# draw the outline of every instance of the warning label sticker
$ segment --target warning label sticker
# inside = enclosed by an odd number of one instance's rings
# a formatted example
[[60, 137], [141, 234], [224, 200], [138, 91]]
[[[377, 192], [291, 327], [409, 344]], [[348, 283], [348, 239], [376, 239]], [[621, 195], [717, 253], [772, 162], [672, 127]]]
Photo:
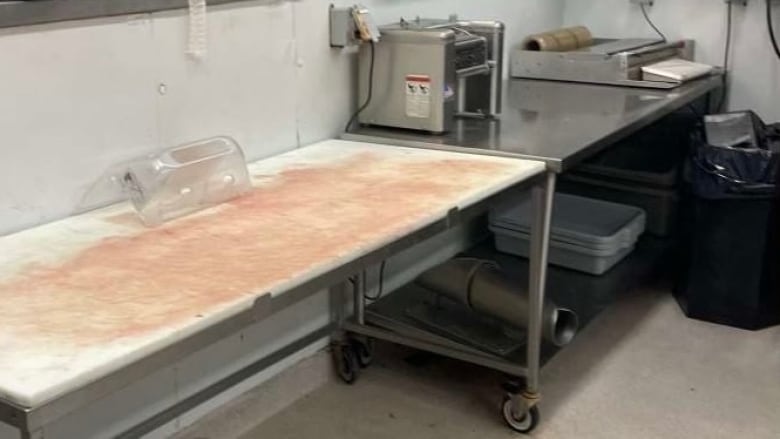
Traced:
[[431, 80], [429, 75], [407, 75], [405, 83], [406, 87], [406, 113], [407, 117], [422, 118], [429, 118], [431, 110]]

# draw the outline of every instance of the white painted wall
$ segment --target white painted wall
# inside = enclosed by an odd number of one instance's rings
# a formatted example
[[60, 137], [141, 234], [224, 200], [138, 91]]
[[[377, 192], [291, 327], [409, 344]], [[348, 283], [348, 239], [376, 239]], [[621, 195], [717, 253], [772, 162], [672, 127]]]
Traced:
[[[181, 11], [0, 30], [0, 137], [0, 235], [71, 214], [82, 204], [83, 197], [105, 169], [113, 164], [163, 147], [218, 134], [230, 134], [242, 145], [250, 159], [259, 159], [339, 134], [353, 107], [354, 54], [328, 48], [328, 0], [305, 0], [286, 2], [263, 0], [212, 8], [209, 15], [208, 57], [199, 63], [186, 58], [187, 20]], [[56, 423], [46, 433], [46, 438], [109, 437], [174, 401], [327, 321], [329, 315], [327, 297], [322, 293], [281, 314], [244, 331], [244, 338], [231, 337], [172, 367], [153, 373], [147, 379]], [[508, 46], [528, 33], [560, 25], [564, 0], [365, 0], [382, 23], [416, 15], [445, 17], [454, 12], [465, 18], [500, 18], [507, 23]], [[389, 262], [388, 289], [413, 277], [419, 270], [451, 256], [468, 244], [469, 235], [461, 230], [425, 244]], [[169, 434], [194, 420], [192, 413], [163, 429], [158, 436]], [[285, 366], [281, 364], [249, 383], [255, 384]], [[0, 425], [0, 438], [16, 437], [14, 432]], [[199, 409], [197, 413], [211, 409], [219, 400]]]
[[[0, 51], [4, 57], [0, 77], [0, 127], [5, 145], [0, 153], [0, 235], [74, 213], [101, 173], [113, 163], [164, 147], [220, 133], [235, 136], [252, 160], [336, 135], [347, 120], [353, 98], [353, 55], [328, 48], [327, 1], [271, 2], [263, 0], [213, 8], [209, 16], [209, 55], [203, 62], [186, 58], [187, 24], [183, 11], [0, 30]], [[518, 40], [522, 34], [558, 25], [563, 0], [496, 0], [480, 3], [467, 0], [371, 0], [364, 3], [373, 8], [380, 23], [397, 19], [402, 15], [447, 16], [451, 11], [467, 17], [498, 17], [507, 21], [509, 41]], [[165, 85], [165, 94], [159, 93], [161, 83]]]
[[[768, 122], [780, 121], [780, 61], [774, 55], [768, 37], [765, 20], [765, 0], [749, 0], [747, 7], [734, 6], [734, 22], [730, 110], [754, 109]], [[726, 30], [726, 4], [721, 0], [657, 0], [648, 13], [658, 27], [670, 38], [691, 38], [697, 41], [697, 58], [706, 63], [722, 65]], [[637, 5], [630, 4], [628, 0], [566, 0], [564, 19], [565, 24], [583, 24], [589, 26], [597, 36], [615, 37], [655, 36], [653, 32], [645, 22]], [[776, 21], [780, 29], [780, 3], [778, 3]]]

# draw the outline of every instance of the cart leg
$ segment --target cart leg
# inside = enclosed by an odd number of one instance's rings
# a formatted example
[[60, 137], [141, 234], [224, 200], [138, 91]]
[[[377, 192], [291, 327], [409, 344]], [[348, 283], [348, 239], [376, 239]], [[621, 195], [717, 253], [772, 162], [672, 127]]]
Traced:
[[[354, 314], [356, 322], [360, 325], [365, 325], [365, 318], [366, 296], [367, 288], [366, 271], [364, 270], [356, 276], [353, 288]], [[348, 338], [357, 358], [359, 366], [363, 368], [368, 367], [373, 360], [374, 343], [373, 340], [367, 337], [357, 336], [353, 334]]]
[[719, 109], [714, 107], [715, 100], [714, 96], [716, 92], [719, 96], [723, 96], [723, 93], [725, 93], [724, 88], [720, 87], [715, 90], [709, 91], [704, 97], [694, 101], [689, 105], [695, 107], [697, 103], [704, 103], [704, 113], [707, 114], [720, 111]]
[[353, 300], [354, 316], [357, 323], [361, 325], [365, 325], [365, 303], [366, 281], [365, 271], [363, 270], [355, 276], [355, 282], [353, 286]]
[[538, 186], [533, 189], [533, 219], [531, 227], [531, 237], [529, 283], [529, 316], [527, 354], [527, 375], [524, 390], [518, 395], [512, 395], [513, 412], [519, 419], [528, 414], [530, 410], [534, 408], [540, 397], [539, 390], [539, 379], [541, 359], [542, 329], [542, 315], [546, 283], [548, 250], [556, 177], [555, 173], [548, 172], [543, 186]]
[[43, 439], [45, 437], [43, 427], [36, 430], [32, 431], [25, 427], [20, 430], [20, 436], [19, 434], [20, 439]]
[[364, 317], [364, 299], [360, 285], [363, 276], [357, 276], [352, 284], [345, 282], [331, 289], [331, 312], [334, 319], [338, 322], [339, 330], [331, 343], [334, 366], [338, 375], [346, 384], [353, 384], [358, 378], [361, 366], [360, 353], [352, 341], [350, 336], [344, 329], [344, 323], [346, 319], [347, 305], [347, 292], [350, 285], [354, 300], [353, 304], [355, 317], [362, 325]]
[[342, 337], [344, 322], [346, 318], [346, 313], [347, 282], [343, 282], [332, 286], [329, 290], [329, 306], [331, 318], [337, 325], [338, 330], [333, 338], [335, 341]]

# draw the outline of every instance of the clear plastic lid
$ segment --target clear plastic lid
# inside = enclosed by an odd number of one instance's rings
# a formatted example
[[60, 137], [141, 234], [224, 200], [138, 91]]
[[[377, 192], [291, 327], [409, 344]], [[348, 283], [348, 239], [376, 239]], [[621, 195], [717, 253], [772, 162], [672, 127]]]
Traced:
[[226, 137], [216, 137], [175, 147], [164, 151], [158, 155], [129, 163], [121, 181], [126, 192], [143, 222], [151, 226], [224, 202], [248, 192], [251, 188], [251, 182], [242, 150], [235, 141]]
[[79, 211], [90, 210], [120, 199], [129, 199], [143, 222], [149, 226], [156, 226], [175, 218], [222, 203], [251, 191], [251, 183], [243, 152], [235, 141], [227, 137], [214, 137], [170, 148], [161, 152], [115, 165], [91, 188], [82, 200]]

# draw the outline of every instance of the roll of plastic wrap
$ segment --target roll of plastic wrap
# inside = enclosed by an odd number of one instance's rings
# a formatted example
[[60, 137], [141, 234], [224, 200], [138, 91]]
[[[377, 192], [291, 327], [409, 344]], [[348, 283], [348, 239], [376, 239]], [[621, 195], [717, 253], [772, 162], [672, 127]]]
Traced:
[[522, 46], [524, 50], [535, 51], [571, 51], [590, 46], [593, 42], [592, 34], [587, 27], [581, 26], [565, 28], [532, 35], [528, 37], [523, 41]]
[[522, 50], [533, 51], [558, 51], [558, 46], [557, 41], [551, 34], [544, 33], [540, 34], [536, 34], [526, 37], [521, 44]]
[[575, 35], [578, 43], [578, 48], [590, 47], [593, 43], [593, 37], [590, 31], [587, 27], [583, 26], [579, 26], [570, 28], [571, 32]]
[[187, 54], [199, 59], [205, 57], [207, 50], [207, 32], [206, 9], [206, 0], [189, 0], [189, 34]]
[[562, 30], [555, 31], [551, 33], [552, 37], [557, 41], [558, 51], [571, 51], [575, 50], [579, 47], [577, 38], [576, 34], [569, 29], [560, 29]]

